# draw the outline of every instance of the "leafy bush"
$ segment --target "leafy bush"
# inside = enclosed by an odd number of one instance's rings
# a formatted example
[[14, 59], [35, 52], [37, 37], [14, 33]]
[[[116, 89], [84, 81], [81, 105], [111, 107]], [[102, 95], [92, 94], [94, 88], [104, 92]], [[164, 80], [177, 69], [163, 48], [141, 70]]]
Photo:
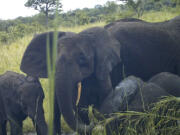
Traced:
[[26, 24], [19, 23], [16, 25], [8, 27], [7, 31], [0, 31], [0, 42], [3, 43], [8, 44], [18, 39], [19, 38], [21, 38], [25, 36], [26, 35], [34, 33], [38, 33], [43, 31], [46, 29], [43, 26], [35, 22], [36, 23]]
[[7, 32], [1, 31], [0, 32], [0, 43], [8, 43], [9, 35]]

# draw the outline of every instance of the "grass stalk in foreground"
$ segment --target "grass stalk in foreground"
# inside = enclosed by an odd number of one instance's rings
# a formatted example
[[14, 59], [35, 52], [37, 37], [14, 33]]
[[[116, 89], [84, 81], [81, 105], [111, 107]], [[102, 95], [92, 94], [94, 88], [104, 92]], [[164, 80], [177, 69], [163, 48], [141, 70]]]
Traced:
[[[56, 64], [57, 50], [57, 46], [58, 34], [57, 29], [58, 31], [57, 24], [57, 8], [56, 10], [56, 16], [54, 22], [54, 29], [53, 38], [52, 53], [50, 47], [50, 41], [48, 33], [47, 36], [47, 43], [46, 41], [47, 45], [46, 47], [47, 53], [47, 62], [48, 78], [49, 90], [48, 94], [49, 98], [49, 116], [48, 131], [48, 135], [53, 135], [53, 128], [54, 124], [53, 126], [54, 112], [54, 99], [55, 93], [54, 95], [55, 91], [55, 72]], [[57, 7], [58, 7], [59, 2], [58, 4], [57, 2]]]

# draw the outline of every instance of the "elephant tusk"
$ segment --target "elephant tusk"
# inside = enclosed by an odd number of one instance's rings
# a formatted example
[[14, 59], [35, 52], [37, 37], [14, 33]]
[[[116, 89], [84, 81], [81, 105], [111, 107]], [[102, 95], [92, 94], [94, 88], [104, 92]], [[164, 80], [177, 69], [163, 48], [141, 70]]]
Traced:
[[76, 103], [76, 107], [79, 103], [81, 94], [82, 86], [80, 81], [78, 84], [78, 91]]

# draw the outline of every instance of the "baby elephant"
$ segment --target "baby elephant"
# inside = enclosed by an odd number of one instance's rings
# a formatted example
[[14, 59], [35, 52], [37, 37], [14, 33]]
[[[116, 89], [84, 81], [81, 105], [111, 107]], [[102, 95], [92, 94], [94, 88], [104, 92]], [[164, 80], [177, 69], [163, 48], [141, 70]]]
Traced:
[[163, 72], [152, 77], [147, 83], [142, 81], [141, 79], [133, 76], [130, 76], [125, 79], [121, 82], [119, 84], [112, 93], [111, 92], [105, 100], [100, 109], [100, 112], [104, 114], [108, 114], [121, 111], [126, 111], [127, 109], [133, 111], [142, 111], [147, 110], [150, 104], [158, 101], [160, 97], [165, 96], [173, 95], [174, 96], [180, 96], [180, 77], [171, 73]]
[[0, 76], [0, 91], [2, 95], [4, 103], [4, 105], [8, 120], [10, 123], [11, 131], [11, 135], [22, 135], [22, 123], [26, 118], [28, 116], [31, 118], [36, 129], [38, 135], [47, 135], [47, 126], [45, 120], [43, 106], [44, 93], [40, 83], [38, 79], [30, 76], [24, 76], [24, 75], [9, 71], [7, 71], [7, 72]]
[[6, 131], [6, 125], [7, 117], [5, 112], [4, 103], [2, 99], [2, 96], [0, 91], [0, 135], [6, 135], [7, 134]]

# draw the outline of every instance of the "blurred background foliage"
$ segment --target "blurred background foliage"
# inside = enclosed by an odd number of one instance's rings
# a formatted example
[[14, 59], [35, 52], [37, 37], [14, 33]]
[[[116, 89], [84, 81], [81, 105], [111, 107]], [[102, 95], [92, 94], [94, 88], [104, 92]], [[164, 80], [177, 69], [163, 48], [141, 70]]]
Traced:
[[[102, 5], [96, 5], [94, 8], [90, 8], [78, 9], [66, 12], [62, 12], [62, 10], [59, 10], [57, 18], [58, 22], [58, 26], [62, 27], [66, 27], [70, 28], [88, 24], [91, 23], [99, 23], [103, 22], [107, 23], [123, 18], [131, 17], [144, 19], [142, 17], [148, 13], [152, 14], [157, 12], [166, 13], [165, 11], [168, 11], [168, 13], [177, 14], [177, 16], [180, 12], [180, 1], [178, 0], [123, 0], [117, 0], [115, 1], [108, 1], [106, 4]], [[35, 15], [31, 17], [19, 17], [15, 19], [11, 20], [0, 20], [0, 43], [7, 44], [9, 44], [17, 39], [29, 34], [43, 32], [43, 31], [47, 31], [46, 24], [47, 26], [47, 16], [48, 18], [48, 30], [51, 30], [53, 27], [53, 21], [55, 17], [54, 13], [45, 14], [44, 10], [39, 10], [39, 14]], [[24, 6], [28, 6], [26, 2]], [[151, 19], [150, 21], [157, 21], [152, 19]], [[60, 4], [61, 9], [63, 5]], [[159, 14], [157, 14], [157, 17], [159, 17]], [[31, 1], [33, 0], [28, 0]], [[29, 7], [31, 6], [30, 4]]]

